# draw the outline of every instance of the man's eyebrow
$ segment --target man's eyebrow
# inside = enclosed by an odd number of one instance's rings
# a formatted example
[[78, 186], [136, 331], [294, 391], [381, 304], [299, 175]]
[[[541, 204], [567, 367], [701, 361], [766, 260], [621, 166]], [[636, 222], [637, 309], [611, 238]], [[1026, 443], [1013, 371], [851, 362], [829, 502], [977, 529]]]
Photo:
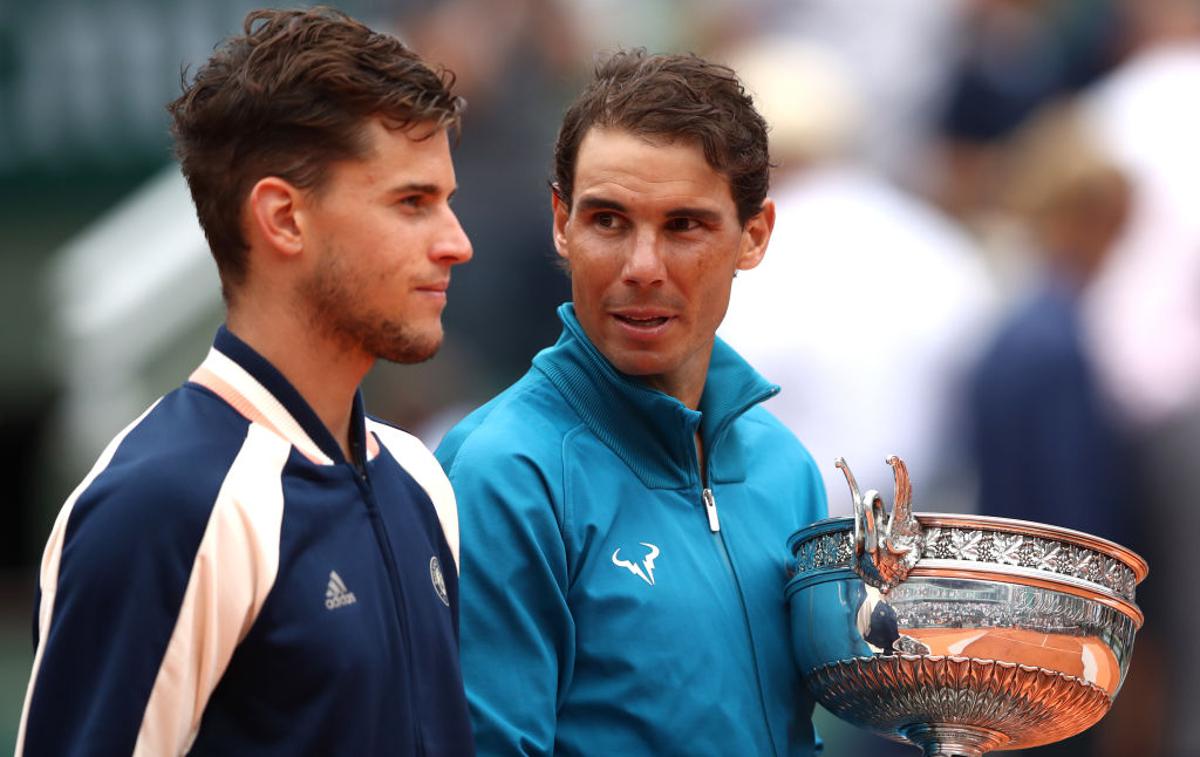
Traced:
[[580, 199], [577, 203], [577, 210], [582, 211], [611, 210], [619, 212], [627, 212], [627, 207], [616, 201], [608, 198], [592, 196]]
[[[395, 194], [419, 193], [424, 194], [438, 194], [442, 191], [438, 185], [429, 183], [412, 182], [392, 187], [388, 193]], [[458, 188], [456, 187], [451, 189], [451, 195]]]
[[718, 223], [721, 219], [721, 213], [710, 209], [695, 207], [682, 207], [669, 210], [665, 213], [667, 218], [692, 218], [707, 223]]
[[[707, 208], [695, 207], [677, 207], [664, 212], [664, 216], [668, 218], [691, 218], [705, 223], [714, 224], [721, 222], [721, 213]], [[603, 210], [609, 210], [624, 213], [628, 212], [627, 207], [616, 200], [599, 196], [582, 197], [577, 203], [577, 210], [583, 212]]]

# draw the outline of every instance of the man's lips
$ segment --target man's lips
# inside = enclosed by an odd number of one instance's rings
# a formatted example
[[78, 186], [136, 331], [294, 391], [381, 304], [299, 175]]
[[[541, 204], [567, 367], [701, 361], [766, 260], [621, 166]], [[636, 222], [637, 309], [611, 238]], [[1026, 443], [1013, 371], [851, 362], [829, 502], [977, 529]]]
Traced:
[[610, 311], [610, 313], [619, 323], [628, 328], [649, 333], [655, 332], [666, 326], [675, 317], [670, 311], [659, 308], [624, 308], [619, 310]]
[[450, 281], [448, 279], [442, 281], [425, 284], [416, 287], [417, 291], [441, 294], [445, 294], [448, 290]]

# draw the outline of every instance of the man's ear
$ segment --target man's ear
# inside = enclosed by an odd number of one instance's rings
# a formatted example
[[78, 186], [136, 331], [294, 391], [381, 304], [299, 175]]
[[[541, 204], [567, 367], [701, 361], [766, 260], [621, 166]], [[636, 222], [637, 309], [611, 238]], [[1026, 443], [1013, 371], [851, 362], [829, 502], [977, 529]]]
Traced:
[[741, 238], [741, 246], [736, 263], [737, 270], [749, 270], [760, 264], [766, 253], [767, 248], [775, 222], [776, 210], [773, 200], [766, 198], [759, 212], [746, 221]]
[[564, 259], [568, 259], [565, 229], [570, 217], [570, 208], [560, 194], [557, 187], [552, 187], [551, 195], [553, 216], [553, 240], [558, 255]]
[[249, 222], [252, 226], [251, 234], [264, 240], [268, 247], [285, 256], [297, 255], [304, 249], [302, 228], [298, 216], [303, 206], [303, 198], [300, 190], [290, 183], [278, 177], [269, 176], [259, 180], [250, 191], [248, 199]]

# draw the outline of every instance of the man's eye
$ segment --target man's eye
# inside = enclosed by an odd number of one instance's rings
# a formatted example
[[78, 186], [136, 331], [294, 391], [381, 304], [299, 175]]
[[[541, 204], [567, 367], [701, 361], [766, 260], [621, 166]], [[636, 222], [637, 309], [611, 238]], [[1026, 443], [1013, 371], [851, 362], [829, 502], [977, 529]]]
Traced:
[[610, 229], [617, 227], [619, 222], [617, 216], [612, 213], [597, 213], [593, 218], [593, 222], [601, 228]]
[[420, 208], [424, 203], [425, 197], [419, 194], [415, 194], [401, 197], [399, 201], [399, 205], [411, 208]]
[[700, 223], [695, 219], [683, 217], [669, 219], [666, 226], [668, 230], [676, 232], [684, 232], [693, 230], [699, 227]]

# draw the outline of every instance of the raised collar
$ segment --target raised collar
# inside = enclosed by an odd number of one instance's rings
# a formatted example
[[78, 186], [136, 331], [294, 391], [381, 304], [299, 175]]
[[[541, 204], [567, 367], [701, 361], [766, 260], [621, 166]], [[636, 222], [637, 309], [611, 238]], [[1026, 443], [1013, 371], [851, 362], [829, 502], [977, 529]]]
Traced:
[[[214, 338], [213, 345], [204, 361], [189, 378], [190, 382], [203, 386], [219, 396], [249, 420], [267, 427], [288, 441], [302, 454], [313, 462], [324, 465], [346, 462], [340, 446], [309, 404], [288, 380], [265, 358], [222, 325]], [[378, 444], [372, 435], [367, 433], [361, 392], [355, 392], [350, 426], [352, 447], [360, 461], [374, 458], [378, 453]]]
[[564, 327], [558, 343], [535, 356], [533, 363], [561, 393], [593, 433], [631, 468], [645, 486], [654, 489], [677, 489], [700, 486], [693, 436], [698, 428], [708, 457], [709, 480], [724, 482], [745, 480], [745, 461], [740, 447], [722, 444], [722, 439], [734, 420], [755, 405], [777, 394], [780, 388], [767, 381], [718, 336], [715, 342], [699, 410], [694, 412], [673, 397], [653, 389], [616, 370], [589, 340], [576, 318], [573, 303], [565, 303], [557, 310]]

